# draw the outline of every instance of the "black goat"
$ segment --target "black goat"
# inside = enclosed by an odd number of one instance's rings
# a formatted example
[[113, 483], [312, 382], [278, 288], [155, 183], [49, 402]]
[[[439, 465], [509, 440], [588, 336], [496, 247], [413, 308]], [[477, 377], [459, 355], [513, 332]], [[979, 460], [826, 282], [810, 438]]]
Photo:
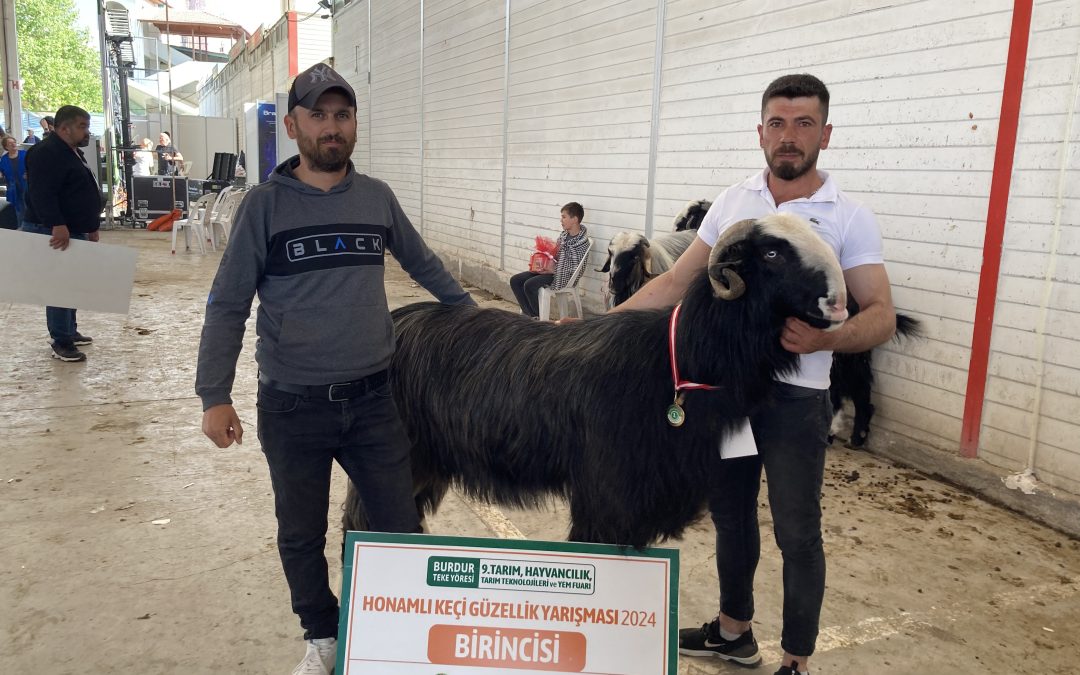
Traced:
[[[599, 271], [608, 273], [604, 296], [609, 307], [623, 303], [650, 280], [670, 268], [689, 246], [696, 234], [692, 229], [658, 236], [651, 243], [639, 234], [620, 232], [613, 237], [608, 249], [608, 259]], [[833, 353], [830, 393], [836, 427], [836, 418], [845, 399], [851, 400], [854, 408], [854, 419], [849, 445], [856, 448], [865, 446], [869, 433], [869, 424], [875, 409], [870, 401], [873, 375], [871, 366], [872, 350], [856, 353]], [[921, 328], [918, 319], [896, 312], [896, 339], [921, 336]], [[852, 316], [858, 312], [858, 303], [848, 294], [848, 311]], [[658, 256], [650, 253], [653, 244], [657, 244]]]
[[[830, 396], [834, 418], [833, 429], [837, 427], [837, 417], [845, 399], [852, 400], [854, 411], [852, 430], [848, 444], [855, 449], [865, 446], [869, 433], [869, 425], [875, 409], [871, 402], [871, 390], [874, 378], [872, 368], [872, 349], [856, 353], [834, 353], [830, 374]], [[918, 320], [897, 311], [895, 339], [921, 337], [921, 325]], [[849, 293], [847, 307], [850, 317], [859, 313], [859, 305]], [[834, 431], [829, 435], [832, 441]]]
[[650, 240], [638, 233], [618, 232], [612, 238], [608, 248], [608, 256], [603, 266], [595, 270], [609, 274], [604, 289], [605, 304], [609, 307], [623, 303], [648, 281], [671, 268], [697, 236], [696, 230], [685, 230], [659, 235]]
[[[571, 519], [569, 539], [640, 547], [681, 534], [705, 507], [707, 474], [722, 438], [769, 397], [776, 376], [796, 370], [799, 358], [781, 347], [779, 338], [786, 316], [797, 316], [820, 328], [836, 327], [846, 319], [844, 277], [832, 252], [802, 219], [789, 215], [772, 215], [757, 221], [742, 221], [725, 232], [711, 252], [708, 266], [690, 286], [677, 319], [675, 340], [679, 375], [691, 381], [716, 385], [717, 391], [684, 391], [685, 424], [672, 427], [666, 414], [674, 398], [669, 350], [670, 310], [620, 312], [566, 325], [537, 322], [501, 310], [422, 303], [393, 311], [398, 345], [391, 367], [395, 400], [412, 441], [413, 474], [418, 506], [427, 512], [437, 507], [451, 484], [481, 500], [518, 506], [537, 505], [552, 494], [568, 499]], [[348, 529], [363, 529], [367, 523], [358, 495], [350, 485], [342, 524]]]
[[674, 219], [674, 231], [694, 230], [698, 229], [713, 202], [706, 200], [695, 200], [689, 202], [683, 209]]
[[615, 233], [608, 247], [608, 256], [603, 266], [595, 271], [608, 273], [608, 279], [604, 286], [603, 295], [608, 308], [622, 303], [649, 280], [671, 268], [696, 237], [696, 232], [712, 204], [706, 200], [695, 200], [689, 202], [674, 219], [674, 232], [657, 235], [651, 241], [638, 233], [626, 231]]

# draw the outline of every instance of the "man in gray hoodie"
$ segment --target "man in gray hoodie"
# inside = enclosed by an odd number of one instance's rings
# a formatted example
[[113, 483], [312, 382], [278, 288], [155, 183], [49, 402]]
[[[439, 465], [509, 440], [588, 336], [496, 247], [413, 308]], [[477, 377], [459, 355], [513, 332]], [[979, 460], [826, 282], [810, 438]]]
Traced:
[[203, 401], [203, 432], [221, 449], [242, 441], [243, 430], [230, 396], [247, 318], [254, 295], [258, 293], [256, 360], [259, 366], [258, 435], [270, 468], [278, 527], [278, 547], [293, 603], [308, 641], [307, 652], [293, 674], [329, 675], [334, 669], [339, 606], [330, 588], [324, 552], [332, 461], [336, 460], [356, 485], [375, 531], [416, 532], [421, 528], [413, 500], [408, 439], [392, 399], [387, 370], [394, 347], [394, 332], [384, 289], [384, 253], [389, 250], [413, 278], [445, 304], [475, 304], [416, 232], [390, 188], [384, 182], [356, 173], [350, 159], [356, 138], [356, 97], [350, 85], [327, 65], [319, 64], [298, 75], [289, 93], [288, 114], [282, 121], [290, 138], [296, 139], [300, 153], [277, 167], [267, 182], [250, 190], [237, 211], [231, 236], [209, 295], [199, 351], [196, 391]]

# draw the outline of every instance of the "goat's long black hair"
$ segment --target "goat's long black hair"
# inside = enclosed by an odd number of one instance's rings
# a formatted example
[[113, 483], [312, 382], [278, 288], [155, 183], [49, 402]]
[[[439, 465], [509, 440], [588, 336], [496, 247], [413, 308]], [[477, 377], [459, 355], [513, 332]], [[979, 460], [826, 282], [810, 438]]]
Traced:
[[[394, 397], [410, 437], [418, 504], [429, 510], [437, 506], [451, 483], [477, 499], [518, 506], [533, 506], [555, 494], [570, 503], [571, 539], [642, 547], [679, 534], [704, 510], [708, 471], [718, 455], [723, 433], [735, 427], [767, 399], [776, 375], [794, 370], [799, 359], [778, 342], [785, 317], [815, 307], [825, 288], [824, 274], [799, 267], [797, 253], [787, 250], [795, 279], [784, 281], [766, 267], [757, 251], [748, 250], [739, 264], [747, 289], [737, 300], [719, 300], [705, 271], [694, 281], [683, 302], [677, 332], [679, 368], [683, 379], [719, 386], [715, 391], [688, 391], [685, 397], [686, 422], [678, 429], [669, 425], [665, 414], [674, 397], [668, 342], [670, 310], [625, 311], [566, 325], [539, 322], [500, 310], [422, 303], [393, 311], [398, 343], [392, 366]], [[344, 523], [346, 529], [362, 529], [364, 522], [358, 496], [350, 489]]]

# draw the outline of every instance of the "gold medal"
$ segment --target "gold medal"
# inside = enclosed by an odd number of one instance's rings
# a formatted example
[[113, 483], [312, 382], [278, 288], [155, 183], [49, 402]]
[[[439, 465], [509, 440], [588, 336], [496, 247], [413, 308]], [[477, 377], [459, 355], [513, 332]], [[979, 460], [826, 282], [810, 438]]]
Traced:
[[681, 427], [685, 421], [685, 412], [681, 406], [684, 400], [683, 393], [677, 393], [674, 402], [666, 409], [666, 418], [669, 424], [674, 427]]

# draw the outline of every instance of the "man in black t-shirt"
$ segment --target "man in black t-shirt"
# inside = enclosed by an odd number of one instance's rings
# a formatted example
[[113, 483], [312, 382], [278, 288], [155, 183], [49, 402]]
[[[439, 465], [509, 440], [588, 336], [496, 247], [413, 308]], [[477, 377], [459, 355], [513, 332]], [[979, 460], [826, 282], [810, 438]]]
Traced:
[[170, 133], [162, 131], [159, 136], [159, 143], [155, 149], [158, 161], [157, 172], [158, 175], [178, 175], [183, 164], [183, 156], [172, 144]]

